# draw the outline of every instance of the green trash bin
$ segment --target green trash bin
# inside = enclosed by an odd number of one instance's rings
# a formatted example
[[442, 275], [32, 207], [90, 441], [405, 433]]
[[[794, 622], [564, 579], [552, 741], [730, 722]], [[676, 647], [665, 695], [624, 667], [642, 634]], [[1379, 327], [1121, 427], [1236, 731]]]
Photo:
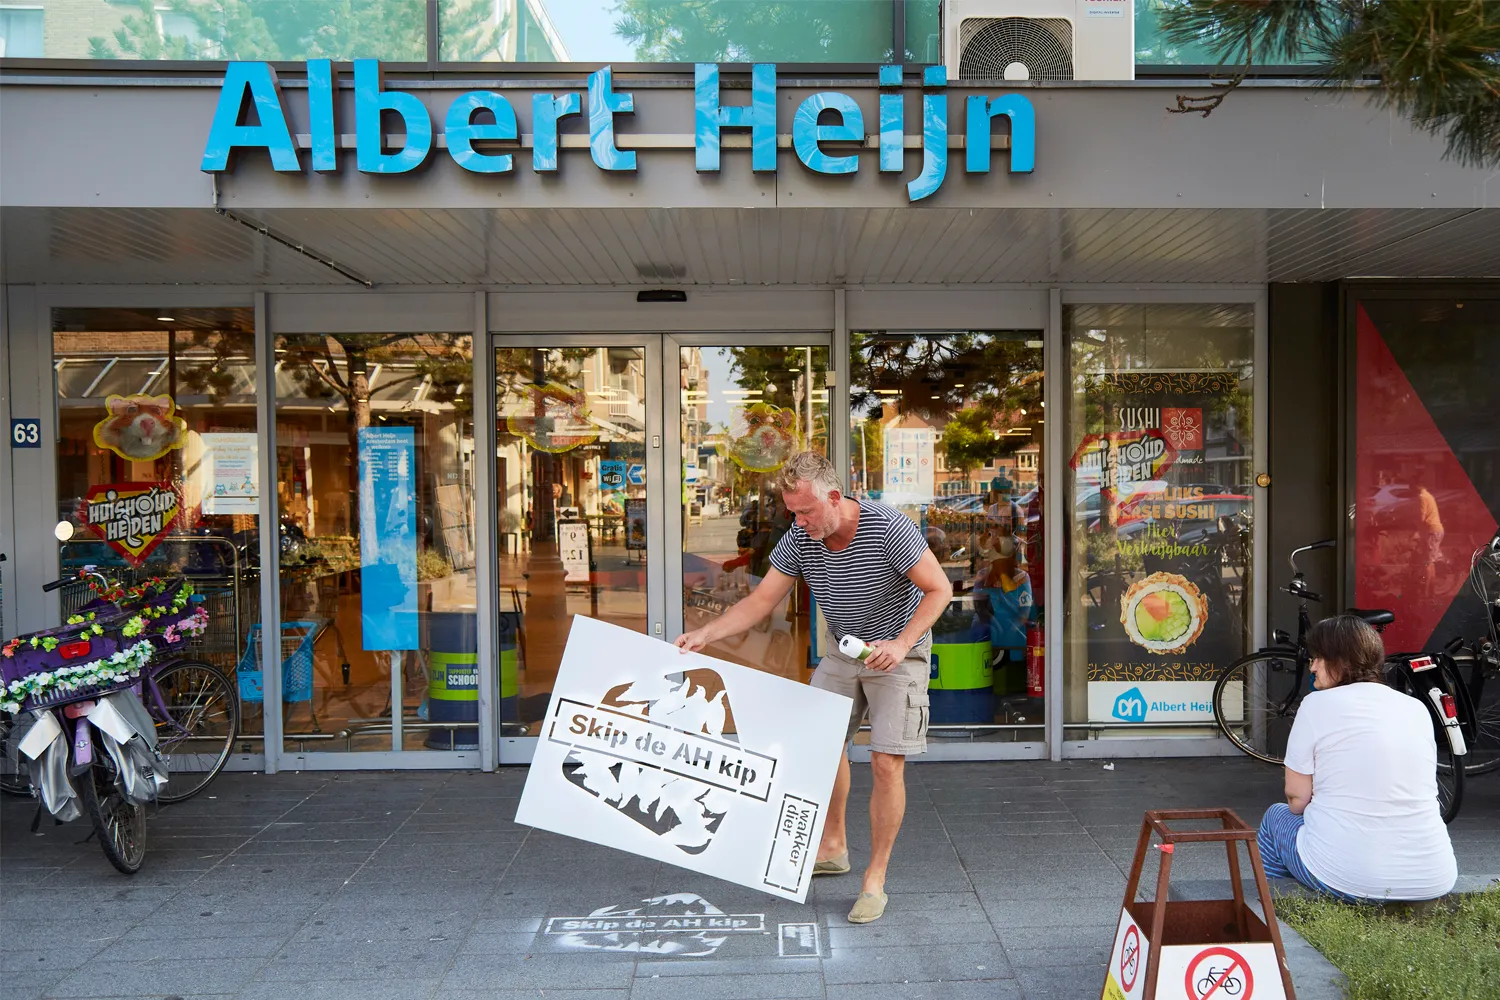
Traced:
[[989, 629], [976, 612], [972, 594], [953, 598], [943, 615], [934, 626], [929, 685], [931, 721], [936, 724], [985, 724], [994, 722], [994, 698]]

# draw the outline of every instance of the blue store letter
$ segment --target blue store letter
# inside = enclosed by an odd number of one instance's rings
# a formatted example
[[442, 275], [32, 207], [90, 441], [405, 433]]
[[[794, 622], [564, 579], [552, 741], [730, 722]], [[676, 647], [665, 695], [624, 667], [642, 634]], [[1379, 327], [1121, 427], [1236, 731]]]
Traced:
[[[401, 92], [385, 92], [382, 88], [379, 61], [372, 59], [354, 59], [357, 165], [359, 172], [382, 174], [396, 174], [412, 171], [425, 160], [431, 148], [433, 138], [431, 121], [425, 107], [415, 95]], [[406, 138], [404, 147], [396, 153], [385, 154], [382, 127], [382, 113], [387, 110], [396, 112], [405, 122]]]
[[1034, 170], [1035, 152], [1035, 111], [1030, 101], [1020, 94], [1008, 94], [989, 101], [982, 95], [968, 96], [966, 110], [966, 173], [989, 173], [991, 160], [990, 137], [990, 122], [996, 115], [1003, 114], [1010, 118], [1010, 172], [1030, 173]]
[[[835, 92], [826, 92], [812, 95], [803, 101], [794, 116], [792, 132], [793, 145], [799, 159], [811, 170], [826, 174], [848, 174], [858, 172], [858, 155], [832, 156], [822, 151], [818, 143], [825, 141], [864, 142], [865, 134], [862, 111], [850, 96]], [[841, 125], [818, 125], [821, 112], [832, 109], [841, 115]]]
[[720, 130], [725, 127], [750, 128], [752, 133], [752, 171], [773, 173], [776, 169], [776, 68], [774, 64], [755, 64], [752, 68], [752, 96], [750, 106], [720, 106], [719, 70], [716, 64], [695, 64], [695, 168], [701, 172], [719, 171], [720, 167]]
[[581, 110], [581, 99], [578, 93], [569, 93], [556, 98], [551, 94], [533, 94], [533, 168], [535, 172], [554, 172], [558, 170], [558, 120], [565, 116], [579, 114]]
[[[201, 170], [208, 172], [226, 172], [231, 154], [238, 147], [257, 147], [267, 149], [274, 170], [281, 172], [297, 172], [301, 169], [288, 127], [274, 70], [266, 62], [230, 62], [227, 67], [219, 99], [201, 163]], [[256, 125], [239, 124], [247, 89], [260, 123]]]
[[331, 60], [308, 60], [307, 68], [309, 111], [309, 122], [311, 137], [311, 165], [313, 170], [319, 172], [337, 171], [337, 135], [335, 122], [334, 97], [336, 90], [336, 75]]
[[600, 168], [613, 171], [632, 171], [636, 169], [636, 152], [622, 151], [615, 146], [614, 113], [633, 111], [633, 96], [629, 93], [615, 94], [612, 89], [612, 69], [606, 66], [588, 76], [590, 144], [592, 158]]
[[[517, 123], [513, 108], [503, 96], [494, 92], [476, 91], [461, 95], [450, 105], [445, 122], [448, 151], [455, 162], [463, 169], [478, 173], [501, 173], [511, 171], [513, 164], [512, 154], [489, 155], [476, 151], [471, 144], [477, 140], [517, 140]], [[472, 123], [473, 114], [482, 109], [488, 109], [494, 116], [494, 123]]]
[[[904, 166], [904, 95], [899, 91], [893, 94], [882, 93], [879, 97], [879, 150], [880, 172], [900, 172]], [[900, 87], [902, 82], [902, 70], [900, 66], [888, 65], [879, 68], [879, 84], [881, 88]]]
[[[914, 202], [925, 198], [937, 191], [945, 178], [947, 163], [947, 96], [945, 92], [923, 94], [923, 167], [921, 175], [907, 184], [909, 200]], [[923, 71], [923, 88], [939, 89], [946, 87], [946, 69], [942, 66], [928, 66]]]

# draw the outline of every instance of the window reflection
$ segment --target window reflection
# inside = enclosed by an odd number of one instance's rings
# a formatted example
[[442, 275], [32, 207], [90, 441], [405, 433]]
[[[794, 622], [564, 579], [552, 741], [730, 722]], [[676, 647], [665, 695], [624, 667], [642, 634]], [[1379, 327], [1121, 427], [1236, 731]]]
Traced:
[[[750, 593], [768, 572], [770, 552], [794, 523], [775, 484], [776, 473], [791, 455], [804, 448], [827, 454], [829, 438], [828, 347], [767, 346], [681, 348], [678, 359], [682, 394], [683, 542], [683, 601], [685, 629], [699, 629]], [[744, 633], [709, 646], [708, 654], [805, 682], [813, 665], [810, 592], [799, 579], [790, 595], [771, 614]]]
[[278, 60], [379, 58], [386, 61], [421, 62], [426, 60], [426, 6], [423, 0], [172, 0], [119, 2], [115, 0], [34, 0], [36, 23], [47, 22], [45, 52], [9, 52], [13, 56], [32, 53], [50, 58], [154, 60]]
[[[498, 0], [442, 0], [440, 7], [441, 58], [452, 61], [701, 62], [884, 62], [890, 58], [893, 41], [893, 5], [886, 0]], [[935, 8], [929, 19], [917, 21], [924, 26], [935, 21]]]

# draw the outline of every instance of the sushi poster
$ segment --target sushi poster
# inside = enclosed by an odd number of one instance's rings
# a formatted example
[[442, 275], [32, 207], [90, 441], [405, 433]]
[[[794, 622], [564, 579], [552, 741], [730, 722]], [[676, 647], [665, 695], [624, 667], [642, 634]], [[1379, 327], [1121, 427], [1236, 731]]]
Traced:
[[585, 616], [575, 616], [515, 821], [679, 866], [798, 902], [805, 901], [851, 706], [846, 697], [695, 653], [684, 654], [672, 645]]
[[1142, 724], [1212, 721], [1212, 692], [1219, 669], [1245, 652], [1248, 565], [1253, 501], [1246, 426], [1240, 426], [1244, 390], [1234, 372], [1120, 373], [1104, 376], [1085, 390], [1092, 421], [1071, 458], [1077, 490], [1097, 493], [1096, 513], [1075, 527], [1088, 569], [1082, 609], [1087, 620], [1088, 712], [1089, 721]]

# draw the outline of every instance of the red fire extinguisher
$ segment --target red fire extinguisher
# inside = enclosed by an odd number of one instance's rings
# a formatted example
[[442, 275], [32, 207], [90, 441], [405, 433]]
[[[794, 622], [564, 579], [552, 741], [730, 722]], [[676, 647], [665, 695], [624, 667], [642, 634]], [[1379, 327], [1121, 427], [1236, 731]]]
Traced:
[[1027, 697], [1037, 699], [1043, 698], [1045, 693], [1045, 651], [1043, 626], [1041, 622], [1033, 622], [1028, 625], [1026, 636], [1025, 658]]

